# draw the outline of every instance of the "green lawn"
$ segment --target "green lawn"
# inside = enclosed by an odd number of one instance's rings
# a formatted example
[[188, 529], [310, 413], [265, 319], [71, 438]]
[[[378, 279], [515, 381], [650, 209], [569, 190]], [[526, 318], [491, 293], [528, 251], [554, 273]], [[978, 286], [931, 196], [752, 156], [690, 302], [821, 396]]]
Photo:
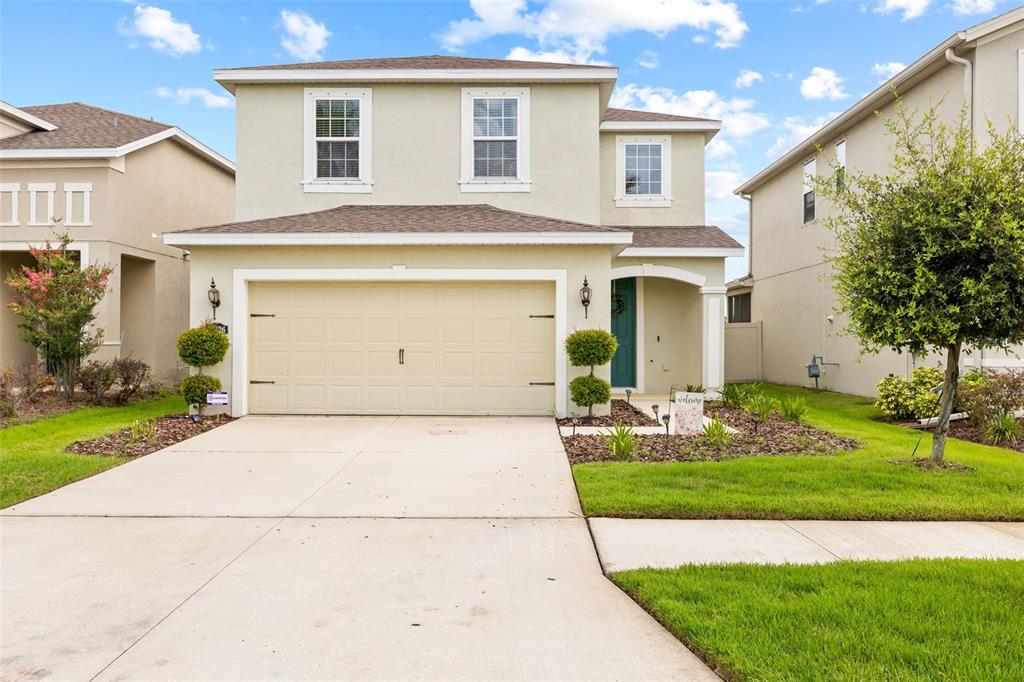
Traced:
[[614, 574], [612, 580], [638, 601], [672, 632], [728, 680], [1022, 680], [1024, 674], [1024, 562], [947, 559], [897, 562], [846, 562], [817, 566], [718, 565], [632, 571]]
[[[894, 465], [889, 460], [908, 460], [921, 432], [871, 420], [878, 412], [869, 399], [828, 392], [817, 393], [799, 388], [770, 386], [765, 389], [779, 395], [799, 395], [808, 399], [807, 423], [859, 440], [865, 447], [847, 454], [828, 456], [757, 457], [716, 462], [664, 463], [614, 462], [574, 465], [573, 470], [584, 511], [588, 516], [683, 518], [986, 520], [1024, 520], [1024, 453], [950, 439], [946, 459], [976, 468], [974, 472], [925, 471], [906, 464]], [[916, 456], [928, 456], [931, 438], [926, 434]]]
[[169, 414], [186, 412], [186, 406], [182, 398], [174, 396], [135, 403], [122, 407], [102, 407], [88, 408], [0, 430], [0, 508], [4, 508], [123, 463], [127, 458], [88, 456], [66, 453], [62, 450], [74, 441], [94, 438], [118, 431], [137, 419], [149, 419]]

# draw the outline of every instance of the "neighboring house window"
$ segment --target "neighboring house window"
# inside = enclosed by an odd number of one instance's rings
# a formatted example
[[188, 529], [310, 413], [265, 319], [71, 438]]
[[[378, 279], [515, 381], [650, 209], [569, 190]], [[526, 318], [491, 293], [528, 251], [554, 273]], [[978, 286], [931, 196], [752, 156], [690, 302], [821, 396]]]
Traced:
[[54, 217], [54, 196], [57, 188], [55, 183], [28, 183], [29, 199], [29, 226], [41, 226], [50, 225]]
[[20, 187], [20, 183], [0, 183], [0, 226], [14, 226], [19, 224], [18, 215], [18, 208]]
[[305, 88], [304, 93], [304, 176], [302, 182], [304, 192], [357, 193], [372, 192], [371, 167], [372, 94], [370, 89]]
[[618, 207], [666, 207], [671, 206], [671, 136], [617, 136], [616, 141], [616, 175], [617, 179], [615, 200]]
[[813, 180], [816, 176], [816, 160], [812, 160], [803, 165], [803, 222], [807, 223], [815, 220], [815, 194], [813, 186]]
[[65, 195], [65, 212], [62, 225], [69, 226], [91, 226], [91, 201], [92, 183], [64, 183], [63, 188]]
[[1020, 133], [1024, 134], [1024, 49], [1020, 49], [1018, 55], [1018, 129]]
[[528, 88], [507, 89], [501, 88], [463, 88], [462, 93], [462, 137], [460, 185], [463, 192], [530, 192], [530, 163], [529, 148], [530, 126], [530, 92]]
[[837, 188], [841, 190], [844, 188], [846, 171], [846, 142], [844, 140], [837, 143], [835, 147], [836, 161], [837, 167], [836, 180]]
[[751, 320], [751, 292], [740, 294], [728, 297], [728, 321], [731, 323], [749, 323]]

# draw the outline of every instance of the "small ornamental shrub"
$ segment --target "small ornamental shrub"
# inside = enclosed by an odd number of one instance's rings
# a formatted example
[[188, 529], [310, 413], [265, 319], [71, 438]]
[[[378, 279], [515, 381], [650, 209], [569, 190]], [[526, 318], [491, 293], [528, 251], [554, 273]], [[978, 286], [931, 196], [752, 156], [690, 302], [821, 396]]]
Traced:
[[138, 419], [133, 421], [129, 428], [128, 438], [131, 442], [135, 443], [147, 441], [151, 440], [156, 437], [157, 429], [156, 421], [152, 419], [146, 420]]
[[588, 408], [588, 419], [593, 417], [593, 405], [607, 403], [611, 397], [611, 386], [609, 382], [594, 375], [595, 366], [610, 363], [618, 347], [618, 342], [614, 335], [607, 331], [599, 329], [577, 330], [567, 336], [565, 346], [569, 362], [576, 367], [590, 366], [590, 374], [572, 379], [569, 387], [572, 400], [578, 406]]
[[973, 423], [980, 427], [984, 427], [1003, 415], [1013, 413], [1024, 408], [1024, 370], [1003, 370], [987, 372], [983, 381], [977, 381], [963, 386], [959, 398], [959, 402], [963, 409], [968, 412]]
[[706, 393], [706, 389], [700, 384], [685, 384], [685, 393]]
[[208, 392], [216, 392], [221, 390], [221, 383], [219, 378], [208, 375], [198, 374], [188, 376], [183, 379], [180, 386], [180, 390], [182, 395], [188, 404], [195, 407], [201, 412], [206, 403]]
[[789, 421], [797, 422], [801, 420], [807, 411], [807, 403], [805, 399], [798, 397], [793, 397], [782, 400], [779, 404], [779, 411], [783, 418]]
[[740, 407], [746, 396], [746, 385], [731, 383], [727, 383], [720, 389], [720, 399], [725, 407]]
[[743, 409], [757, 421], [762, 422], [766, 421], [771, 418], [772, 413], [779, 409], [779, 403], [777, 399], [761, 392], [758, 392], [748, 396], [743, 404]]
[[1006, 413], [995, 418], [986, 425], [985, 430], [986, 437], [992, 444], [999, 445], [1015, 445], [1021, 437], [1022, 430], [1020, 423], [1013, 414]]
[[576, 405], [589, 408], [592, 417], [592, 405], [607, 403], [611, 397], [611, 387], [608, 381], [592, 375], [585, 375], [574, 378], [569, 385], [571, 399]]
[[149, 377], [150, 369], [146, 362], [128, 357], [114, 360], [112, 366], [116, 379], [117, 389], [116, 400], [123, 405], [137, 395]]
[[912, 387], [915, 394], [927, 393], [942, 385], [944, 381], [944, 373], [941, 369], [933, 367], [922, 366], [916, 368], [912, 371], [911, 378]]
[[215, 365], [223, 360], [229, 347], [229, 338], [212, 323], [206, 323], [198, 327], [186, 330], [180, 334], [177, 340], [177, 349], [179, 357], [189, 366], [200, 368]]
[[80, 385], [93, 401], [99, 403], [114, 384], [116, 376], [112, 362], [91, 361], [80, 369], [78, 379]]
[[614, 459], [626, 460], [632, 457], [637, 447], [637, 440], [634, 431], [631, 427], [617, 424], [609, 429], [607, 434], [603, 437], [611, 451]]
[[912, 398], [910, 408], [913, 417], [917, 419], [930, 419], [935, 418], [938, 414], [940, 406], [940, 395], [929, 390], [920, 392], [916, 392]]
[[703, 437], [715, 447], [719, 449], [727, 446], [732, 439], [732, 435], [727, 429], [723, 422], [717, 419], [712, 418], [708, 423], [703, 426]]
[[912, 402], [913, 398], [913, 390], [910, 382], [902, 377], [891, 375], [882, 379], [876, 386], [877, 398], [875, 404], [887, 417], [898, 420], [909, 419], [913, 414]]

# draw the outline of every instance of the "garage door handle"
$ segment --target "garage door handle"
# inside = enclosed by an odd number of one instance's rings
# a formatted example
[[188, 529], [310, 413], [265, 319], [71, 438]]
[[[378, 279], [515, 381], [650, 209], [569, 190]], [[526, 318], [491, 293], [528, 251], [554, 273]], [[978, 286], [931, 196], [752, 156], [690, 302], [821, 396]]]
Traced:
[[400, 348], [402, 349], [399, 349], [399, 363], [400, 365], [404, 365], [404, 348]]
[[553, 382], [529, 382], [530, 387], [531, 386], [553, 386], [556, 384]]
[[533, 319], [553, 319], [555, 316], [552, 314], [532, 314], [528, 316]]
[[259, 384], [275, 384], [275, 381], [269, 380], [270, 381], [264, 380], [250, 380], [249, 383], [250, 385]]
[[250, 313], [249, 317], [252, 318], [271, 318], [275, 317], [275, 314], [268, 314]]

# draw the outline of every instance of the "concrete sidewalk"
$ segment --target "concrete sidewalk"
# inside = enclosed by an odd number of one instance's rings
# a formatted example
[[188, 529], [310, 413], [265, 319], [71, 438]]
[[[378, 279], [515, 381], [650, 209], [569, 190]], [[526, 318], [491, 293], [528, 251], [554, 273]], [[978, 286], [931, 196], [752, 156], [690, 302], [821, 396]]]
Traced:
[[1024, 523], [841, 521], [680, 520], [592, 518], [589, 522], [602, 566], [606, 573], [645, 567], [665, 568], [688, 564], [733, 563], [824, 563], [842, 560], [896, 560], [916, 558], [1002, 558], [1024, 560]]

